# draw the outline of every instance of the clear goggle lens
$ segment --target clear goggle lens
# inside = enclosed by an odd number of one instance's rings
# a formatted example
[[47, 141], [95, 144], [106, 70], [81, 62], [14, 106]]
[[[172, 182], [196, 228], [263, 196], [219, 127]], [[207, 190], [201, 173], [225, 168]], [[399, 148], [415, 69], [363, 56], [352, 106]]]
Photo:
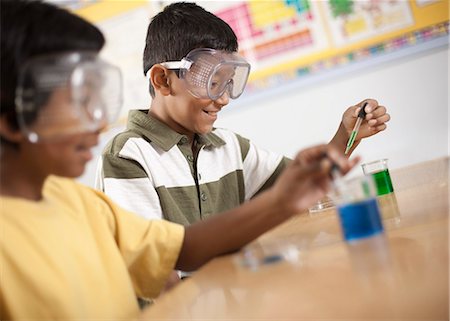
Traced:
[[63, 54], [33, 58], [24, 65], [19, 78], [16, 94], [16, 111], [20, 128], [32, 142], [52, 140], [61, 138], [68, 135], [99, 130], [117, 119], [122, 103], [122, 77], [119, 69], [100, 60], [95, 53], [72, 53]]
[[192, 95], [198, 98], [218, 100], [226, 91], [231, 99], [237, 99], [243, 92], [247, 82], [250, 71], [250, 64], [243, 58], [236, 53], [233, 53], [206, 48], [193, 49], [185, 58], [177, 62], [166, 62], [161, 64], [168, 69], [180, 69], [180, 79], [184, 80], [187, 88]]

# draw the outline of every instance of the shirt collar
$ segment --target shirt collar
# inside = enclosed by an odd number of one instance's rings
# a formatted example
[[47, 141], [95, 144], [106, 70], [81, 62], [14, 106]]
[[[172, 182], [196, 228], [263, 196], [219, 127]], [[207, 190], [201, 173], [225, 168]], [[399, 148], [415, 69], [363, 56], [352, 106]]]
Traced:
[[[186, 136], [178, 133], [162, 122], [150, 115], [147, 110], [129, 110], [127, 128], [136, 132], [137, 132], [145, 137], [161, 148], [165, 151], [170, 150], [174, 145], [187, 143], [188, 141]], [[202, 135], [197, 135], [198, 142], [202, 145], [215, 147], [219, 147], [225, 144], [225, 141], [212, 132]]]

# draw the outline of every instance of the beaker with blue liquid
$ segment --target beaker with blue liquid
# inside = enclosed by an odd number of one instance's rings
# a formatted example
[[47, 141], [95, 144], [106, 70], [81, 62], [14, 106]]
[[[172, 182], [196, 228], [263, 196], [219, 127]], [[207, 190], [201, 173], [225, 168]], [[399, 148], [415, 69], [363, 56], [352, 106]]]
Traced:
[[372, 176], [364, 176], [345, 180], [341, 179], [335, 181], [335, 188], [331, 194], [335, 202], [344, 239], [349, 242], [374, 236], [383, 233], [383, 226], [379, 208], [376, 197], [376, 188]]

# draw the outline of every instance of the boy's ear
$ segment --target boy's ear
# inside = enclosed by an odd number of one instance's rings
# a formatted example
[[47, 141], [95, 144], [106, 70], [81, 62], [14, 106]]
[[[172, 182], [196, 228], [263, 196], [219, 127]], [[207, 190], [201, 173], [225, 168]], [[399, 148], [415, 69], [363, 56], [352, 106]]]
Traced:
[[167, 96], [171, 93], [169, 78], [169, 70], [159, 64], [156, 64], [149, 70], [150, 78], [151, 83], [155, 90], [156, 93], [156, 91], [161, 93], [162, 95]]
[[22, 140], [23, 140], [24, 137], [21, 131], [13, 129], [7, 120], [5, 115], [4, 115], [0, 117], [0, 136], [4, 137], [6, 139], [11, 142], [18, 143]]

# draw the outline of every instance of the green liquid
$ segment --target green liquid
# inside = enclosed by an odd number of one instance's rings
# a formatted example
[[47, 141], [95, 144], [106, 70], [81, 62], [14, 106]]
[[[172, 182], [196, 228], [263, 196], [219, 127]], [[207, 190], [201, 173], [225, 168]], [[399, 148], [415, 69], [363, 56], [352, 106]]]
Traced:
[[352, 131], [351, 135], [350, 136], [349, 140], [347, 144], [346, 149], [344, 154], [347, 154], [351, 148], [353, 144], [357, 133], [356, 131]]
[[374, 178], [377, 189], [377, 195], [383, 195], [388, 194], [394, 191], [392, 183], [388, 169], [383, 170], [383, 171], [372, 174]]

